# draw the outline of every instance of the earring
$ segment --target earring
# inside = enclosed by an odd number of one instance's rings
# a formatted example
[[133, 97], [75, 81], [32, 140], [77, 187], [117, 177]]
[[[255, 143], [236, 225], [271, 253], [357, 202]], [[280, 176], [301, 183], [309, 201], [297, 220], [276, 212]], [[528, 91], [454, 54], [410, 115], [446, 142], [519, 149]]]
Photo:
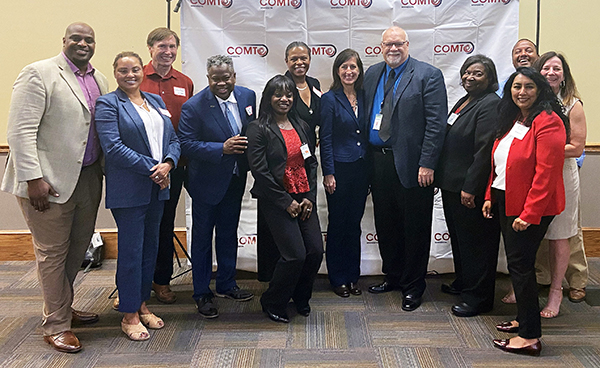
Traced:
[[561, 89], [565, 87], [566, 85], [565, 81], [563, 81], [565, 80], [561, 81], [559, 85]]

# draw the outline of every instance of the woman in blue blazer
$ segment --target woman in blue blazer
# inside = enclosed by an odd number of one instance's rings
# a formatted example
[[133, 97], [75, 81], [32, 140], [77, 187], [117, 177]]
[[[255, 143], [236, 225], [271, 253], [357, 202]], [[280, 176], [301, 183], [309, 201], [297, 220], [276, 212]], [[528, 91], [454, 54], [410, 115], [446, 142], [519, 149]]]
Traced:
[[357, 52], [351, 49], [345, 49], [335, 59], [332, 72], [333, 82], [330, 91], [324, 94], [321, 101], [320, 154], [328, 206], [328, 223], [326, 247], [326, 256], [329, 279], [335, 293], [341, 297], [347, 297], [351, 294], [360, 295], [361, 291], [356, 284], [360, 275], [361, 241], [361, 220], [364, 212], [369, 182], [369, 173], [368, 162], [365, 158], [368, 139], [365, 121], [364, 97], [362, 88], [363, 76], [363, 65]]
[[164, 201], [169, 198], [169, 171], [176, 166], [180, 153], [179, 144], [164, 103], [158, 95], [140, 92], [139, 87], [143, 79], [143, 64], [140, 56], [132, 52], [124, 52], [117, 55], [113, 64], [114, 73], [119, 89], [97, 99], [95, 117], [96, 127], [105, 158], [106, 194], [105, 203], [112, 213], [118, 228], [118, 258], [116, 279], [120, 299], [119, 310], [125, 314], [121, 323], [123, 332], [132, 340], [147, 340], [149, 336], [146, 327], [157, 329], [164, 327], [164, 322], [148, 310], [145, 303], [150, 297], [151, 287], [158, 249], [158, 236]]

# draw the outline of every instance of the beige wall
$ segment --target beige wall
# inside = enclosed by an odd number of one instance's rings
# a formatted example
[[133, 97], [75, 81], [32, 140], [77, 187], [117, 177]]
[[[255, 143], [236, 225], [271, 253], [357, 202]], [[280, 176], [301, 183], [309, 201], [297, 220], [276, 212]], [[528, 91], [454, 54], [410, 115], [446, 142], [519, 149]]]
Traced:
[[[111, 91], [117, 87], [112, 76], [112, 64], [114, 56], [121, 51], [130, 50], [140, 54], [145, 63], [150, 59], [145, 42], [148, 32], [156, 27], [166, 26], [166, 13], [167, 3], [163, 0], [3, 0], [0, 15], [0, 22], [2, 29], [0, 33], [0, 43], [4, 45], [5, 52], [1, 63], [3, 71], [0, 75], [0, 145], [6, 145], [6, 129], [12, 85], [21, 69], [29, 63], [57, 55], [62, 50], [62, 39], [66, 26], [73, 22], [82, 21], [91, 25], [96, 34], [96, 52], [91, 63], [109, 78]], [[171, 28], [179, 32], [179, 14], [172, 13]], [[175, 67], [181, 69], [179, 59]], [[178, 1], [174, 0], [172, 7]]]

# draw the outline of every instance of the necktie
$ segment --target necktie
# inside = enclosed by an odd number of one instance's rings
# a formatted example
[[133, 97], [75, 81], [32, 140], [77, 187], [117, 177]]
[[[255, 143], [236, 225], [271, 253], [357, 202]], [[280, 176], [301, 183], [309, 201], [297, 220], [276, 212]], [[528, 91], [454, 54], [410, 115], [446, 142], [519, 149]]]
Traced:
[[233, 104], [229, 101], [225, 101], [224, 105], [225, 109], [225, 116], [230, 125], [230, 126], [234, 136], [240, 133], [238, 125], [232, 112], [231, 113], [230, 105], [232, 105]]
[[384, 98], [383, 105], [381, 109], [382, 115], [383, 115], [379, 133], [379, 137], [385, 142], [390, 138], [391, 134], [391, 118], [393, 111], [392, 109], [393, 105], [393, 88], [395, 84], [396, 78], [394, 69], [392, 69], [388, 75], [384, 88]]
[[[234, 116], [229, 107], [229, 106], [234, 104], [229, 101], [225, 101], [224, 105], [225, 109], [225, 116], [230, 125], [233, 135], [236, 135], [240, 133], [239, 128], [237, 124]], [[234, 168], [233, 172], [235, 175], [239, 175], [238, 165], [237, 164], [237, 160], [234, 164]]]

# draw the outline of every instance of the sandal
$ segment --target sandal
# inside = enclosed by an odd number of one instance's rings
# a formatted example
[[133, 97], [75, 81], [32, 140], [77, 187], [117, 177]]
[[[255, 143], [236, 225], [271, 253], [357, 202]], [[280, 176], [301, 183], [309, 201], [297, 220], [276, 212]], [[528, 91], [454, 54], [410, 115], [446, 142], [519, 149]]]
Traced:
[[550, 300], [550, 294], [548, 297], [548, 301], [545, 307], [540, 312], [540, 316], [547, 319], [554, 318], [558, 316], [563, 297], [563, 289], [562, 287], [558, 289], [551, 288], [549, 293], [555, 292], [559, 293], [560, 297], [558, 304], [558, 308], [557, 310], [553, 310], [549, 308]]
[[147, 327], [151, 329], [160, 329], [164, 327], [164, 321], [159, 317], [158, 317], [152, 313], [148, 313], [150, 314], [139, 314], [139, 317], [142, 324]]
[[127, 324], [121, 321], [121, 326], [122, 330], [128, 337], [130, 339], [134, 341], [140, 341], [149, 340], [150, 336], [147, 330], [141, 322], [135, 325]]

